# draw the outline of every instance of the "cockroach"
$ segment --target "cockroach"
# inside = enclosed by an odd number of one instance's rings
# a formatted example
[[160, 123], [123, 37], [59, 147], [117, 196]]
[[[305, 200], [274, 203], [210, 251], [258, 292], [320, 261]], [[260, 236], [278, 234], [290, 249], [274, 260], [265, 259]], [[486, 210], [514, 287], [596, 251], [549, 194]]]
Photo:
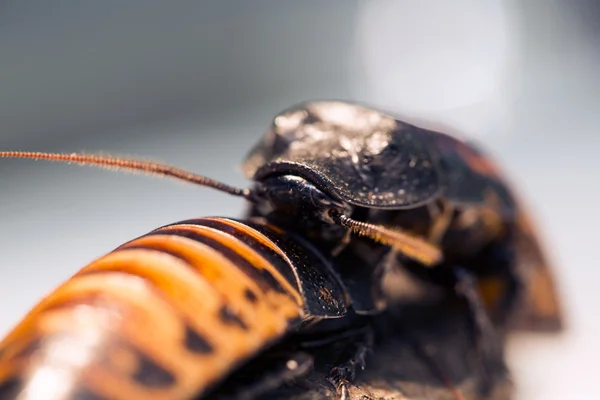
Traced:
[[[341, 332], [357, 332], [352, 342], [357, 351], [331, 370], [330, 381], [343, 399], [348, 397], [348, 382], [365, 364], [365, 353], [373, 344], [372, 320], [390, 305], [381, 283], [390, 271], [400, 270], [451, 292], [466, 304], [485, 369], [486, 359], [498, 356], [498, 334], [514, 326], [559, 328], [562, 316], [552, 273], [527, 216], [495, 164], [475, 145], [436, 131], [421, 128], [374, 109], [339, 101], [319, 101], [300, 104], [279, 113], [243, 165], [244, 174], [254, 182], [249, 188], [237, 188], [200, 175], [157, 163], [83, 154], [57, 154], [26, 152], [0, 152], [0, 157], [41, 159], [152, 173], [208, 187], [248, 200], [250, 210], [243, 219], [216, 217], [192, 219], [161, 227], [125, 244], [89, 264], [41, 301], [0, 344], [0, 399], [187, 399], [204, 397], [242, 366], [293, 335], [335, 340]], [[310, 370], [312, 358], [305, 353], [294, 353], [277, 374], [269, 377], [268, 385], [296, 378]], [[253, 384], [256, 393], [261, 393], [259, 376]]]

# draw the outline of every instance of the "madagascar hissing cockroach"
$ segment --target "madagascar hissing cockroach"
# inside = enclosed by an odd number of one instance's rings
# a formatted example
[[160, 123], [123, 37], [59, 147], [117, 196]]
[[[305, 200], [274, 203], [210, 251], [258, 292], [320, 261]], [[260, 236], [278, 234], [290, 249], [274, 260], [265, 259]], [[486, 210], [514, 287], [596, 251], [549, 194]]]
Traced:
[[[0, 344], [0, 398], [49, 399], [180, 399], [203, 398], [245, 363], [292, 335], [308, 334], [326, 341], [345, 331], [358, 331], [352, 343], [357, 350], [331, 371], [331, 382], [345, 399], [350, 379], [364, 366], [365, 352], [373, 342], [372, 318], [386, 309], [390, 300], [381, 286], [386, 273], [399, 269], [446, 290], [468, 305], [474, 339], [480, 344], [483, 371], [489, 358], [502, 349], [497, 336], [513, 326], [560, 328], [561, 315], [552, 275], [526, 214], [493, 162], [473, 144], [404, 122], [378, 110], [337, 100], [303, 103], [278, 114], [267, 133], [251, 152], [242, 167], [254, 184], [242, 190], [202, 176], [158, 163], [81, 154], [57, 154], [26, 152], [0, 152], [0, 157], [42, 159], [145, 172], [168, 176], [245, 198], [251, 207], [245, 218], [199, 218], [164, 226], [123, 245], [86, 266], [40, 302]], [[296, 378], [310, 370], [311, 354], [295, 353], [270, 383]], [[257, 376], [253, 391], [261, 393], [261, 379]]]

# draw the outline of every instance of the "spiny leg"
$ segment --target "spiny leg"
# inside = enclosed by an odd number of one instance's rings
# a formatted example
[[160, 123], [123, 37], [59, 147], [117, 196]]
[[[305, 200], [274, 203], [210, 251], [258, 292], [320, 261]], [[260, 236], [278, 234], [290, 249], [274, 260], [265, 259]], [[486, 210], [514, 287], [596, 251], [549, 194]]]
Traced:
[[453, 271], [455, 279], [455, 290], [458, 296], [464, 299], [469, 309], [468, 315], [473, 337], [475, 340], [482, 369], [482, 384], [480, 388], [483, 394], [488, 394], [493, 386], [493, 380], [492, 375], [494, 369], [505, 369], [503, 358], [502, 343], [489, 317], [477, 288], [477, 281], [473, 273], [461, 267], [454, 267]]
[[360, 337], [358, 341], [354, 343], [355, 349], [352, 355], [346, 361], [335, 367], [331, 370], [327, 379], [335, 388], [339, 396], [339, 400], [349, 400], [349, 385], [355, 378], [357, 370], [363, 371], [366, 365], [366, 358], [368, 354], [372, 350], [374, 343], [374, 330], [369, 326]]

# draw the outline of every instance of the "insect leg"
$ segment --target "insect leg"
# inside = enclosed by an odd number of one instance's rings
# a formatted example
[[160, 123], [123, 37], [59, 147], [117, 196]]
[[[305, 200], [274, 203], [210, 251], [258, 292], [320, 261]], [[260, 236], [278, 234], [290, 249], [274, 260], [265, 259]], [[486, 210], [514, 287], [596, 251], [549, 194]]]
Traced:
[[523, 277], [519, 274], [514, 265], [515, 253], [504, 247], [497, 250], [502, 253], [505, 257], [497, 256], [497, 258], [501, 259], [506, 267], [501, 269], [503, 278], [506, 285], [505, 292], [500, 301], [495, 312], [495, 323], [500, 326], [505, 326], [509, 320], [515, 316], [519, 311], [517, 308], [521, 302], [525, 287]]
[[339, 244], [334, 247], [331, 251], [331, 255], [335, 257], [337, 257], [349, 244], [352, 238], [352, 232], [351, 230], [347, 230], [342, 238], [339, 243]]
[[336, 389], [339, 396], [339, 400], [349, 400], [349, 385], [355, 378], [357, 370], [364, 370], [366, 363], [367, 354], [372, 350], [374, 342], [374, 331], [370, 326], [364, 333], [358, 342], [354, 344], [355, 348], [353, 354], [344, 362], [338, 365], [331, 370], [327, 379]]
[[477, 281], [474, 274], [461, 267], [454, 267], [453, 272], [455, 280], [455, 288], [456, 294], [466, 302], [469, 309], [468, 316], [473, 335], [477, 347], [481, 365], [482, 379], [481, 392], [487, 394], [493, 386], [492, 377], [495, 371], [506, 369], [503, 359], [502, 343], [487, 313], [481, 296], [477, 289]]
[[[494, 243], [486, 248], [482, 254], [479, 262], [484, 262], [489, 276], [482, 278], [478, 281], [479, 291], [483, 297], [492, 322], [497, 329], [504, 329], [509, 326], [522, 310], [518, 306], [522, 303], [526, 281], [516, 262], [517, 256], [511, 246], [506, 243]], [[497, 332], [503, 335], [504, 332]]]
[[440, 244], [452, 221], [455, 209], [447, 202], [440, 202], [438, 203], [432, 203], [427, 206], [433, 222], [427, 235], [429, 243]]

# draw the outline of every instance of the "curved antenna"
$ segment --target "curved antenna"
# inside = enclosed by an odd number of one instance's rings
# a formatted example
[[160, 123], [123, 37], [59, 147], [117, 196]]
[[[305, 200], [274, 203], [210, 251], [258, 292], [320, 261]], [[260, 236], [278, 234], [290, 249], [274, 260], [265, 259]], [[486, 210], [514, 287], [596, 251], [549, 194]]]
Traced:
[[174, 178], [187, 182], [208, 187], [236, 196], [240, 196], [252, 201], [253, 197], [253, 192], [249, 189], [245, 189], [234, 187], [213, 179], [193, 173], [168, 165], [154, 162], [88, 154], [74, 153], [67, 154], [57, 153], [33, 152], [11, 151], [0, 151], [0, 158], [16, 158], [53, 161], [57, 162], [76, 163], [81, 165], [92, 166], [108, 169], [122, 170], [136, 172], [144, 172], [150, 174]]
[[387, 228], [383, 226], [354, 220], [336, 210], [331, 210], [330, 216], [336, 224], [351, 230], [360, 236], [364, 236], [386, 245], [390, 246], [410, 258], [419, 262], [428, 267], [434, 266], [443, 260], [442, 251], [437, 247], [420, 238], [415, 237], [396, 229]]
[[[66, 154], [58, 153], [8, 151], [0, 151], [0, 158], [18, 158], [71, 163], [102, 168], [140, 172], [169, 177], [194, 184], [209, 187], [236, 196], [243, 197], [252, 202], [256, 202], [257, 196], [255, 192], [246, 188], [237, 188], [207, 177], [193, 173], [168, 165], [154, 162], [88, 154], [74, 153]], [[443, 257], [440, 249], [424, 240], [400, 231], [382, 226], [354, 220], [336, 210], [332, 210], [329, 215], [336, 224], [351, 230], [359, 235], [368, 237], [383, 244], [388, 245], [426, 266], [432, 266], [442, 261]]]

